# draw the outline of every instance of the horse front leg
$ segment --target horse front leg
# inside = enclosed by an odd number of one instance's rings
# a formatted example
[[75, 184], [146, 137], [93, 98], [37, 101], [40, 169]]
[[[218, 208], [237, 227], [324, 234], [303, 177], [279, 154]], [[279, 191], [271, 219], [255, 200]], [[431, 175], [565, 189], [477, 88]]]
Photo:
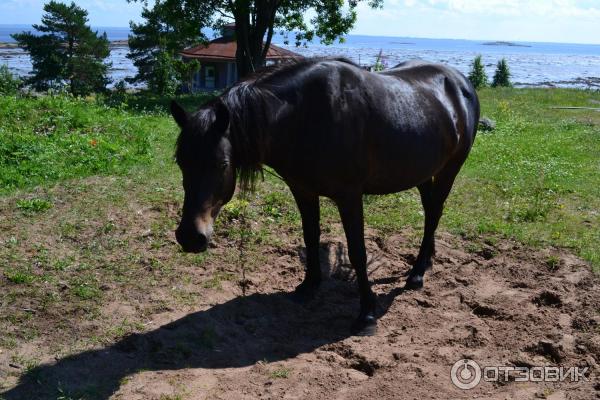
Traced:
[[364, 236], [364, 228], [362, 195], [355, 195], [353, 196], [335, 200], [337, 204], [346, 236], [348, 247], [348, 256], [355, 270], [360, 296], [360, 312], [359, 316], [352, 326], [351, 330], [353, 334], [366, 335], [373, 335], [376, 330], [376, 298], [371, 289], [367, 274], [367, 259]]
[[293, 294], [293, 299], [300, 303], [305, 303], [314, 297], [321, 282], [321, 273], [319, 257], [320, 225], [320, 214], [319, 199], [316, 194], [309, 194], [296, 189], [291, 189], [293, 195], [300, 211], [302, 222], [304, 240], [306, 248], [306, 270], [305, 277], [302, 283], [297, 286]]

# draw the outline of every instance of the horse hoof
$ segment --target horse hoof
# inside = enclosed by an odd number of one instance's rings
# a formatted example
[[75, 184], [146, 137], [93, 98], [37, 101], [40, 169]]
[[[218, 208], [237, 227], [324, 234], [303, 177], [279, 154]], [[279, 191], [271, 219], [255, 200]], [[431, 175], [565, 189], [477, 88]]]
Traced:
[[407, 290], [418, 290], [422, 289], [424, 285], [424, 281], [423, 276], [419, 275], [412, 275], [407, 278], [405, 286], [406, 291]]
[[363, 317], [359, 317], [352, 325], [351, 330], [352, 335], [357, 336], [372, 336], [376, 334], [377, 330], [377, 321], [373, 315], [368, 315]]

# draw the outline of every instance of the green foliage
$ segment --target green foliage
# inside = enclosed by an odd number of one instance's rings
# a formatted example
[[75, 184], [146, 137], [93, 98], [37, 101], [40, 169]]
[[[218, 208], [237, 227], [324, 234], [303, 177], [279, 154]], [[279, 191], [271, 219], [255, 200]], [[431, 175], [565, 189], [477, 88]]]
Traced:
[[488, 78], [483, 65], [482, 60], [482, 56], [478, 55], [474, 60], [471, 67], [468, 77], [471, 82], [476, 89], [479, 89], [488, 86]]
[[493, 78], [492, 87], [508, 87], [512, 86], [510, 80], [510, 76], [511, 76], [509, 68], [507, 61], [504, 58], [498, 62], [496, 70]]
[[103, 61], [110, 55], [109, 42], [105, 33], [99, 36], [97, 32], [93, 32], [87, 24], [87, 11], [79, 7], [73, 2], [69, 5], [52, 0], [44, 6], [44, 13], [41, 25], [33, 25], [34, 29], [44, 34], [37, 35], [29, 31], [11, 35], [21, 47], [29, 52], [32, 61], [33, 71], [27, 82], [32, 85], [38, 90], [67, 87], [71, 94], [81, 96], [104, 90], [108, 81], [107, 72], [110, 65]]
[[68, 178], [93, 174], [119, 173], [127, 170], [128, 166], [147, 159], [149, 155], [150, 141], [153, 135], [152, 118], [131, 115], [86, 101], [66, 96], [48, 96], [39, 98], [0, 97], [0, 192], [10, 191], [14, 189]]
[[0, 65], [0, 95], [13, 95], [17, 92], [19, 87], [21, 83], [21, 80], [10, 72], [7, 65]]
[[113, 90], [107, 92], [106, 96], [99, 95], [96, 97], [98, 103], [101, 103], [111, 107], [117, 107], [115, 108], [123, 107], [127, 106], [127, 100], [129, 96], [127, 89], [127, 84], [125, 80], [121, 80], [114, 86]]
[[153, 67], [153, 71], [147, 83], [150, 91], [155, 93], [160, 96], [172, 96], [174, 95], [179, 84], [177, 72], [175, 68], [175, 61], [169, 52], [162, 50], [157, 55]]
[[76, 285], [72, 290], [73, 294], [81, 299], [85, 300], [89, 300], [97, 298], [101, 296], [101, 290], [94, 286], [84, 282]]
[[24, 284], [26, 285], [31, 283], [35, 280], [35, 276], [28, 271], [10, 269], [10, 270], [5, 271], [5, 275], [7, 279], [11, 282], [15, 284]]
[[559, 268], [560, 264], [561, 261], [559, 257], [554, 255], [550, 255], [546, 260], [546, 264], [549, 270], [554, 271], [555, 271]]
[[34, 199], [26, 199], [18, 200], [16, 204], [17, 208], [22, 211], [26, 215], [31, 215], [43, 212], [49, 209], [53, 206], [52, 202], [44, 199], [32, 198]]
[[177, 72], [180, 85], [184, 92], [190, 93], [193, 83], [194, 75], [199, 71], [201, 66], [199, 60], [191, 60], [187, 61], [179, 60], [175, 60], [175, 68]]
[[269, 373], [270, 378], [275, 379], [284, 379], [288, 378], [291, 372], [291, 369], [281, 366], [274, 370]]
[[[175, 79], [178, 68], [174, 63], [166, 59], [167, 54], [173, 61], [175, 55], [187, 47], [208, 41], [200, 29], [210, 24], [211, 16], [208, 11], [209, 7], [208, 2], [173, 0], [155, 1], [151, 9], [146, 3], [142, 13], [143, 23], [131, 23], [132, 34], [129, 38], [129, 52], [128, 56], [139, 71], [134, 78], [128, 80], [133, 83], [145, 82], [154, 84], [170, 90], [171, 80]], [[161, 80], [155, 77], [156, 73], [162, 74]], [[184, 82], [188, 81], [187, 76]]]
[[[356, 8], [362, 1], [374, 8], [381, 8], [384, 0], [305, 0], [263, 1], [253, 0], [241, 1], [219, 0], [212, 1], [192, 0], [156, 0], [152, 9], [145, 8], [143, 14], [146, 23], [140, 24], [132, 24], [133, 36], [130, 41], [131, 57], [139, 70], [138, 79], [147, 82], [161, 38], [167, 38], [167, 50], [176, 53], [187, 45], [196, 44], [207, 39], [199, 33], [202, 27], [210, 27], [217, 30], [227, 23], [236, 22], [235, 38], [239, 49], [245, 49], [237, 54], [237, 65], [240, 76], [244, 76], [263, 65], [274, 31], [290, 32], [297, 46], [311, 41], [318, 36], [323, 44], [331, 44], [351, 30], [357, 18]], [[141, 2], [147, 5], [145, 0], [131, 0]], [[286, 36], [286, 43], [290, 39]]]
[[387, 67], [385, 60], [383, 58], [383, 54], [381, 49], [379, 53], [373, 68], [373, 70], [376, 72], [380, 72], [386, 69]]
[[153, 73], [150, 77], [148, 83], [148, 87], [151, 92], [159, 96], [166, 96], [171, 97], [183, 87], [190, 88], [193, 77], [200, 67], [200, 63], [195, 60], [189, 62], [185, 62], [176, 58], [168, 52], [163, 50], [158, 53], [153, 68]]
[[[112, 91], [106, 96], [97, 96], [96, 100], [97, 104], [114, 108], [119, 108], [139, 112], [158, 114], [170, 114], [170, 104], [174, 97], [168, 96], [160, 96], [149, 90], [143, 90], [134, 92], [118, 91]], [[179, 94], [177, 97], [177, 102], [189, 111], [195, 110], [201, 105], [213, 99], [220, 93], [216, 92], [209, 93], [204, 92], [193, 94]]]

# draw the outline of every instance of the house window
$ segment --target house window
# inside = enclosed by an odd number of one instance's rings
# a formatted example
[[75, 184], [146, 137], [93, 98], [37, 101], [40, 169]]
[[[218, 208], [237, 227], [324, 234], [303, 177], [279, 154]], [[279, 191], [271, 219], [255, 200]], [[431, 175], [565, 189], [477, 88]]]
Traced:
[[194, 74], [193, 90], [198, 90], [200, 87], [201, 89], [201, 75], [200, 71], [196, 71]]
[[215, 67], [213, 66], [207, 66], [204, 68], [205, 72], [205, 88], [206, 88], [210, 89], [215, 88]]

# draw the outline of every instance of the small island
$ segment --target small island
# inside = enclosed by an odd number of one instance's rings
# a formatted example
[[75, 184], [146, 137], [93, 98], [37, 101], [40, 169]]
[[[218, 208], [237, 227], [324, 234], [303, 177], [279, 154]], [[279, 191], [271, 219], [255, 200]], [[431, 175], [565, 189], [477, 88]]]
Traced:
[[487, 42], [483, 43], [483, 45], [490, 46], [500, 46], [519, 47], [533, 47], [529, 45], [528, 45], [511, 42], [505, 41], [496, 41], [492, 42]]
[[0, 42], [0, 49], [13, 49], [18, 47], [17, 43], [11, 42]]

